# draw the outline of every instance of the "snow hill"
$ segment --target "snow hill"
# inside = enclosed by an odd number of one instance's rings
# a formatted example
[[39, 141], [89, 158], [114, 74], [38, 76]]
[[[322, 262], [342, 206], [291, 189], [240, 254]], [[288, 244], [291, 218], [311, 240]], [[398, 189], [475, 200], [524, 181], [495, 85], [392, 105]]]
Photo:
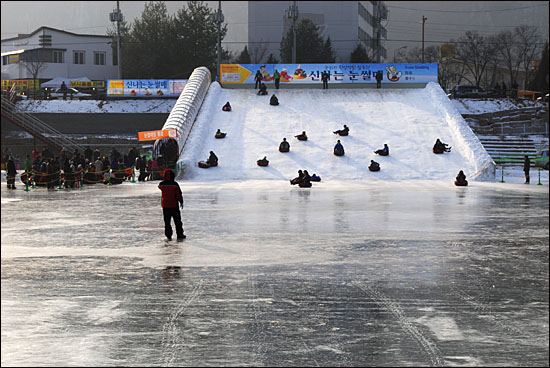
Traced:
[[[439, 86], [432, 82], [423, 89], [340, 89], [328, 90], [298, 89], [268, 90], [268, 96], [258, 96], [252, 89], [223, 89], [215, 81], [211, 86], [180, 158], [185, 167], [183, 179], [203, 181], [220, 180], [257, 180], [272, 179], [287, 180], [297, 176], [297, 169], [306, 169], [311, 174], [316, 173], [324, 180], [453, 180], [459, 170], [463, 170], [469, 179], [494, 179], [487, 168], [491, 159], [475, 135]], [[207, 159], [211, 150], [219, 157], [219, 167], [200, 169], [196, 162]], [[437, 137], [452, 147], [452, 152], [440, 155], [432, 154], [432, 148]], [[344, 147], [346, 156], [338, 157], [333, 155], [333, 148], [339, 138]], [[291, 145], [289, 153], [278, 153], [278, 146], [284, 136]], [[377, 156], [373, 151], [383, 147], [384, 142], [390, 147], [390, 155], [386, 157]], [[350, 129], [350, 135], [345, 137], [336, 136], [333, 131], [342, 128], [345, 123]], [[371, 159], [381, 163], [381, 172], [371, 172], [367, 169]], [[258, 167], [255, 161], [266, 156], [269, 161], [269, 167]], [[279, 100], [280, 106], [269, 106], [269, 98], [275, 92]], [[306, 131], [309, 141], [298, 141], [294, 136]], [[232, 106], [232, 112], [224, 112], [220, 109], [228, 100]], [[214, 139], [217, 128], [228, 135], [223, 139]]]

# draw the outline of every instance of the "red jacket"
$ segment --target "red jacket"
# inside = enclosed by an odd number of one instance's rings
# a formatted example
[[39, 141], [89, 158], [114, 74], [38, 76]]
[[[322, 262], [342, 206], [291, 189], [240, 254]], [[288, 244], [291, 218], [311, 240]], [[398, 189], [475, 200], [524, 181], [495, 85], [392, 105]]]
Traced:
[[174, 181], [174, 175], [173, 170], [167, 169], [164, 174], [164, 180], [157, 187], [162, 191], [162, 195], [161, 204], [162, 208], [177, 208], [179, 203], [183, 203], [183, 199], [181, 190], [177, 182]]

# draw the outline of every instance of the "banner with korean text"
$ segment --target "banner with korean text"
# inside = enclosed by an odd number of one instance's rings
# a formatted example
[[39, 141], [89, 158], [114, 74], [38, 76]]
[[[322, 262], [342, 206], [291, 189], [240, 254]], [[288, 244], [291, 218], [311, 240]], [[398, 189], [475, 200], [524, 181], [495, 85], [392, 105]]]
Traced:
[[162, 98], [166, 97], [171, 98], [178, 98], [183, 90], [188, 80], [130, 80], [108, 80], [107, 95], [114, 97], [131, 97], [154, 98]]
[[175, 129], [165, 129], [167, 130], [148, 131], [142, 132], [138, 132], [138, 141], [145, 141], [156, 140], [166, 138], [176, 138], [177, 136], [177, 130]]
[[438, 82], [438, 63], [390, 63], [378, 64], [371, 64], [224, 64], [220, 65], [221, 83], [226, 84], [255, 84], [255, 77], [258, 70], [262, 76], [262, 83], [274, 83], [274, 72], [279, 71], [281, 84], [314, 84], [321, 83], [321, 76], [324, 70], [329, 74], [328, 82], [348, 84], [355, 83], [371, 83], [376, 84], [376, 75], [379, 70], [382, 74], [382, 84], [421, 83]]

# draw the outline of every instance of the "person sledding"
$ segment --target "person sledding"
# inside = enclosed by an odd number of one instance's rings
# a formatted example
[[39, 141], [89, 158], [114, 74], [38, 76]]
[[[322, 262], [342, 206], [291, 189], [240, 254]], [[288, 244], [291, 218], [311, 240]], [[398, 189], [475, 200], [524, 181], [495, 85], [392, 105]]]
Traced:
[[349, 134], [349, 128], [344, 123], [343, 129], [335, 131], [332, 133], [342, 136], [348, 136]]
[[389, 148], [387, 144], [384, 144], [384, 148], [375, 151], [373, 152], [382, 156], [388, 156], [389, 154]]
[[314, 172], [311, 176], [310, 180], [316, 182], [320, 182], [321, 180], [320, 176], [319, 176], [315, 173]]
[[270, 105], [275, 106], [279, 105], [278, 98], [274, 95], [276, 94], [273, 94], [270, 99]]
[[266, 95], [268, 94], [266, 84], [262, 82], [259, 89], [258, 94], [259, 95]]
[[451, 147], [448, 147], [448, 144], [446, 144], [440, 141], [440, 139], [438, 138], [435, 143], [433, 147], [433, 153], [440, 154], [445, 152], [449, 152], [451, 151]]
[[198, 166], [202, 168], [207, 168], [215, 166], [218, 166], [218, 158], [214, 153], [213, 151], [210, 151], [210, 155], [208, 159], [205, 161], [199, 161]]
[[305, 171], [304, 169], [302, 181], [298, 184], [301, 187], [310, 187], [312, 186], [311, 181], [311, 177], [306, 169]]
[[340, 141], [339, 139], [334, 147], [334, 155], [338, 156], [342, 156], [345, 154], [343, 146]]
[[468, 184], [468, 180], [467, 182], [466, 177], [462, 170], [460, 170], [458, 174], [454, 183], [457, 186], [467, 186]]
[[302, 170], [298, 170], [298, 177], [294, 178], [295, 179], [290, 180], [291, 185], [293, 185], [300, 184], [303, 180], [304, 176], [304, 172], [303, 174]]
[[283, 140], [280, 144], [279, 149], [280, 152], [289, 152], [290, 146], [290, 145], [286, 140], [286, 138], [283, 138]]
[[369, 168], [370, 171], [378, 171], [380, 170], [380, 166], [379, 163], [378, 163], [373, 160], [371, 160], [371, 162], [368, 168]]
[[220, 131], [222, 130], [218, 129], [215, 135], [215, 138], [218, 139], [225, 138], [226, 134], [226, 133]]
[[231, 111], [231, 106], [229, 102], [229, 101], [222, 107], [222, 111]]
[[308, 138], [305, 131], [304, 130], [301, 134], [294, 136], [299, 140], [306, 141]]
[[264, 158], [257, 160], [257, 165], [260, 166], [268, 166], [269, 162], [270, 161], [268, 161], [266, 156], [264, 156]]

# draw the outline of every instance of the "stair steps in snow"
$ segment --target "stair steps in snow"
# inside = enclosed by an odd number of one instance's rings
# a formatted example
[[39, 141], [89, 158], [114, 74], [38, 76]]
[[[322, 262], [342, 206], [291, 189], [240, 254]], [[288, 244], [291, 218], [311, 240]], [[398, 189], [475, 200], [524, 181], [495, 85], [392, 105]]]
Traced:
[[524, 157], [526, 155], [533, 159], [537, 154], [537, 149], [532, 139], [520, 137], [480, 137], [480, 140], [486, 150], [493, 159], [496, 164], [504, 166], [522, 166]]

